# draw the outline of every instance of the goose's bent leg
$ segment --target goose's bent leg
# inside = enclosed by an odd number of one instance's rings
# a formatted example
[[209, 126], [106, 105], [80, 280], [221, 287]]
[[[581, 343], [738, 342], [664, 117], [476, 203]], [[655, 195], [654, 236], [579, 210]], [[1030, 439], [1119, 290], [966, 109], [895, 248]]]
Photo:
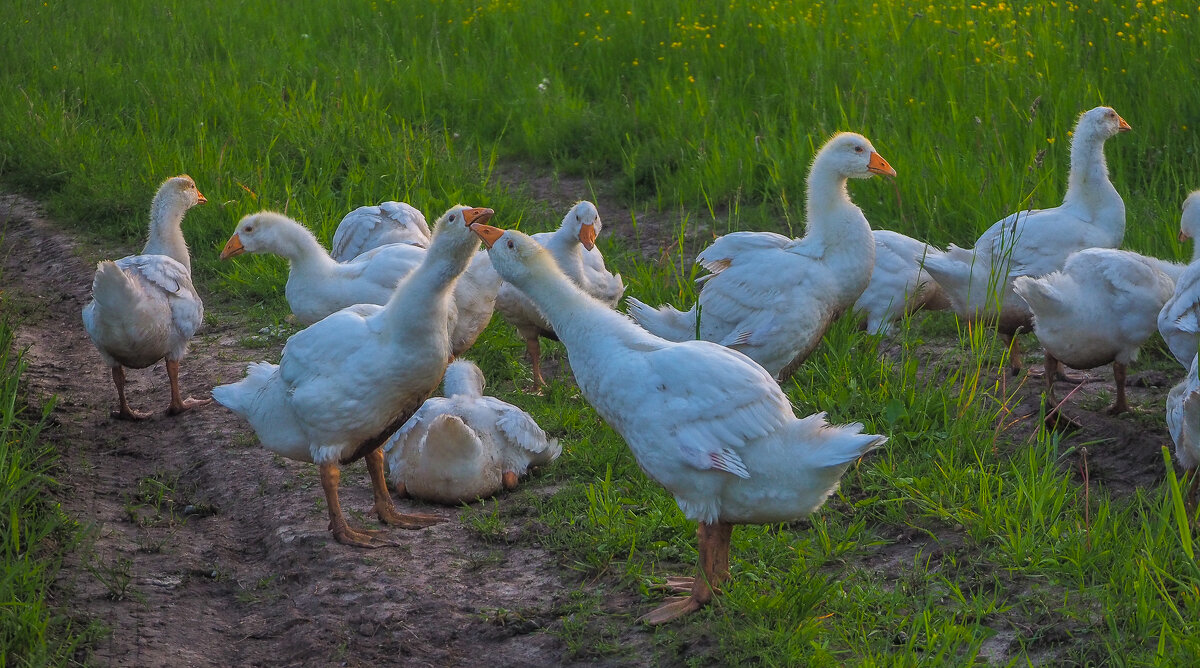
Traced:
[[1022, 369], [1022, 358], [1016, 334], [1009, 334], [1001, 333], [1002, 339], [1009, 351], [1010, 355], [1010, 371], [1012, 376], [1018, 376]]
[[694, 580], [690, 596], [669, 599], [667, 603], [642, 617], [637, 621], [653, 625], [665, 623], [699, 610], [710, 602], [718, 591], [717, 586], [728, 577], [730, 540], [733, 526], [728, 523], [718, 522], [714, 524], [701, 523], [698, 530], [699, 538], [700, 573]]
[[166, 368], [170, 384], [171, 394], [171, 401], [167, 411], [168, 415], [177, 415], [191, 409], [212, 403], [213, 399], [199, 399], [191, 398], [183, 399], [180, 392], [178, 379], [179, 367], [179, 361], [175, 360], [166, 360]]
[[386, 524], [405, 529], [421, 529], [441, 523], [446, 520], [438, 515], [426, 514], [402, 514], [396, 510], [390, 496], [384, 475], [382, 450], [377, 448], [364, 457], [371, 481], [374, 497], [374, 509], [380, 520]]
[[118, 394], [119, 404], [119, 409], [111, 412], [111, 417], [118, 419], [130, 420], [135, 421], [147, 418], [150, 414], [132, 410], [127, 401], [125, 393], [125, 377], [123, 367], [116, 366], [111, 368], [112, 376]]
[[1045, 384], [1045, 393], [1047, 402], [1050, 406], [1057, 407], [1058, 402], [1055, 395], [1054, 386], [1055, 381], [1061, 368], [1061, 362], [1052, 356], [1048, 350], [1044, 350]]
[[540, 360], [540, 343], [538, 335], [535, 335], [531, 338], [527, 338], [525, 342], [528, 354], [531, 361], [532, 371], [535, 387], [539, 389], [543, 388], [546, 384], [541, 373]]
[[366, 548], [376, 548], [393, 544], [375, 538], [376, 531], [360, 531], [354, 530], [349, 527], [341, 510], [338, 492], [338, 486], [340, 479], [340, 471], [336, 463], [327, 463], [319, 465], [322, 486], [325, 494], [330, 520], [329, 528], [338, 542], [347, 545]]
[[1125, 388], [1126, 380], [1126, 368], [1124, 364], [1115, 361], [1113, 362], [1114, 380], [1116, 391], [1116, 400], [1114, 404], [1107, 412], [1111, 415], [1115, 415], [1130, 410], [1127, 401]]

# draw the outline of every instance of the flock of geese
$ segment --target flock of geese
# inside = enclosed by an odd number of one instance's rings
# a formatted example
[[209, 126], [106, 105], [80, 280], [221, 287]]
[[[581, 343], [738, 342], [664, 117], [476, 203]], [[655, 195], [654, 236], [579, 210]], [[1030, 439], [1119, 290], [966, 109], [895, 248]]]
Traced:
[[[119, 401], [115, 418], [144, 419], [126, 401], [124, 367], [145, 368], [165, 358], [172, 416], [215, 400], [249, 422], [267, 450], [318, 466], [335, 540], [364, 548], [390, 544], [379, 532], [349, 527], [338, 501], [339, 467], [362, 458], [370, 474], [376, 515], [387, 525], [415, 529], [441, 522], [441, 516], [397, 512], [389, 490], [450, 504], [512, 488], [527, 468], [556, 458], [562, 449], [522, 410], [483, 394], [483, 374], [463, 356], [497, 311], [522, 335], [540, 387], [540, 337], [562, 341], [581, 394], [626, 441], [642, 469], [672, 494], [686, 517], [698, 523], [700, 566], [697, 577], [668, 579], [677, 596], [641, 618], [647, 623], [663, 623], [703, 607], [729, 575], [730, 538], [733, 524], [786, 522], [806, 516], [825, 502], [848, 465], [887, 440], [856, 425], [830, 425], [823, 412], [798, 419], [780, 385], [817, 346], [831, 323], [849, 309], [864, 313], [870, 330], [885, 332], [898, 317], [916, 308], [951, 308], [961, 317], [993, 324], [1006, 339], [1032, 327], [1045, 350], [1048, 400], [1064, 365], [1082, 370], [1112, 363], [1118, 390], [1113, 411], [1125, 410], [1124, 373], [1140, 346], [1157, 328], [1189, 374], [1169, 395], [1167, 416], [1181, 466], [1192, 469], [1200, 458], [1200, 387], [1196, 355], [1200, 338], [1200, 261], [1184, 266], [1122, 250], [1125, 205], [1109, 179], [1103, 151], [1105, 140], [1131, 128], [1113, 109], [1101, 106], [1081, 114], [1072, 136], [1070, 181], [1061, 207], [1014, 212], [990, 227], [971, 248], [937, 249], [889, 230], [873, 230], [847, 193], [847, 180], [897, 173], [863, 135], [837, 133], [817, 153], [808, 176], [806, 234], [798, 240], [767, 232], [738, 232], [719, 237], [695, 259], [705, 270], [696, 304], [686, 311], [627, 298], [629, 315], [614, 310], [626, 287], [594, 245], [602, 225], [595, 205], [582, 200], [568, 212], [557, 231], [533, 235], [494, 227], [492, 209], [451, 206], [430, 229], [420, 211], [398, 201], [357, 209], [341, 221], [329, 253], [307, 228], [284, 215], [265, 211], [243, 217], [221, 254], [222, 260], [243, 253], [274, 253], [290, 262], [285, 296], [302, 329], [287, 340], [279, 364], [252, 363], [242, 381], [213, 388], [211, 400], [181, 397], [178, 366], [203, 317], [180, 224], [187, 210], [206, 201], [187, 175], [166, 180], [153, 199], [148, 243], [141, 254], [99, 264], [83, 319], [88, 333], [111, 370]], [[1185, 201], [1180, 236], [1200, 234], [1200, 192]], [[1020, 370], [1020, 357], [1012, 346], [1013, 371]], [[444, 379], [444, 397], [430, 398]]]

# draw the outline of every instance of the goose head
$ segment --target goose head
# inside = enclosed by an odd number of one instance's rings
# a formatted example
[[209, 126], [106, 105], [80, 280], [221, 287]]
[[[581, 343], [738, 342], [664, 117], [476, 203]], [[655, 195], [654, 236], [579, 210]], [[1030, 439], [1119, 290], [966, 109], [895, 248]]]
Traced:
[[472, 361], [460, 359], [452, 363], [448, 366], [443, 379], [444, 393], [447, 397], [463, 395], [474, 397], [481, 397], [485, 384], [485, 379], [481, 370]]
[[1197, 239], [1200, 235], [1200, 189], [1191, 193], [1185, 200], [1182, 206], [1182, 211], [1180, 221], [1180, 229], [1178, 241], [1183, 242], [1189, 239]]
[[166, 216], [170, 212], [184, 212], [196, 205], [206, 203], [207, 199], [201, 194], [192, 178], [185, 174], [167, 179], [161, 184], [154, 198], [152, 206], [152, 217]]
[[1104, 106], [1099, 106], [1081, 114], [1075, 128], [1075, 137], [1096, 140], [1104, 140], [1121, 132], [1131, 131], [1131, 126], [1112, 108]]
[[814, 159], [813, 171], [819, 169], [830, 170], [843, 178], [868, 178], [875, 174], [896, 177], [896, 172], [865, 137], [859, 134], [844, 131], [834, 136], [823, 146]]
[[[430, 253], [441, 254], [447, 249], [469, 248], [472, 253], [478, 248], [478, 239], [471, 231], [470, 226], [476, 223], [483, 224], [489, 221], [495, 213], [492, 209], [472, 207], [459, 204], [450, 208], [435, 222], [429, 248]], [[457, 254], [458, 250], [452, 250], [451, 254]]]
[[562, 221], [561, 229], [570, 231], [588, 251], [592, 250], [602, 226], [599, 214], [594, 204], [589, 201], [584, 200], [575, 204]]
[[235, 232], [228, 240], [219, 257], [224, 260], [244, 252], [253, 253], [267, 252], [287, 255], [288, 241], [298, 234], [306, 234], [312, 236], [304, 227], [294, 220], [280, 213], [269, 211], [264, 211], [244, 216], [237, 225]]
[[486, 245], [493, 267], [501, 277], [519, 288], [530, 285], [539, 277], [545, 276], [547, 272], [559, 271], [553, 258], [547, 250], [530, 237], [516, 230], [505, 230], [478, 223], [470, 227]]

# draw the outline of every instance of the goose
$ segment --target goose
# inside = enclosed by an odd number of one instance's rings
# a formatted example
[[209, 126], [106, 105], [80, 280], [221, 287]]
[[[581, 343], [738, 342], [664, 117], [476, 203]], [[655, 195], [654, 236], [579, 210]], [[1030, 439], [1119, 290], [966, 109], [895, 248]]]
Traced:
[[939, 252], [923, 242], [890, 230], [873, 230], [875, 246], [875, 260], [869, 284], [855, 303], [854, 310], [866, 316], [866, 330], [871, 333], [889, 334], [893, 323], [904, 315], [920, 309], [939, 310], [948, 307], [948, 301], [938, 284], [923, 270], [922, 263], [928, 254]]
[[1180, 224], [1179, 241], [1183, 242], [1188, 239], [1193, 239], [1193, 251], [1191, 262], [1178, 278], [1173, 295], [1158, 315], [1158, 329], [1175, 358], [1186, 368], [1200, 349], [1200, 243], [1194, 242], [1200, 234], [1200, 190], [1191, 193], [1183, 203]]
[[450, 354], [449, 317], [452, 285], [466, 268], [480, 241], [465, 225], [489, 220], [492, 210], [455, 205], [436, 222], [431, 244], [422, 263], [402, 280], [384, 306], [361, 304], [340, 310], [288, 338], [278, 365], [259, 362], [249, 365], [245, 379], [213, 389], [215, 400], [249, 422], [265, 448], [290, 459], [318, 464], [330, 519], [330, 529], [339, 543], [370, 548], [386, 545], [373, 532], [350, 529], [341, 511], [338, 495], [341, 466], [365, 458], [374, 493], [374, 509], [381, 521], [404, 528], [422, 528], [441, 521], [437, 516], [398, 514], [393, 505], [384, 478], [382, 444], [412, 415], [440, 384]]
[[1059, 362], [1076, 369], [1089, 369], [1112, 363], [1117, 397], [1109, 413], [1114, 415], [1128, 410], [1125, 389], [1126, 367], [1137, 358], [1140, 346], [1155, 332], [1157, 315], [1172, 293], [1175, 281], [1161, 268], [1163, 263], [1129, 251], [1101, 248], [1091, 248], [1072, 253], [1062, 269], [1040, 277], [1018, 276], [1012, 281], [1015, 294], [1026, 302], [1032, 314], [1034, 331], [1046, 352], [1046, 393], [1048, 401], [1055, 405], [1053, 370]]
[[1166, 418], [1170, 434], [1175, 445], [1176, 460], [1183, 469], [1191, 472], [1192, 482], [1187, 498], [1194, 503], [1197, 490], [1200, 485], [1200, 472], [1196, 469], [1200, 461], [1200, 367], [1200, 359], [1194, 353], [1186, 378], [1169, 391], [1166, 406]]
[[1125, 229], [1125, 209], [1122, 198], [1110, 181], [1103, 150], [1107, 139], [1132, 127], [1111, 108], [1100, 106], [1081, 114], [1074, 128], [1071, 146], [1071, 163], [1066, 193], [1060, 206], [1048, 209], [1019, 211], [996, 222], [978, 238], [973, 249], [963, 249], [952, 244], [944, 253], [929, 255], [924, 268], [945, 291], [955, 312], [962, 318], [993, 323], [1010, 351], [1011, 374], [1016, 375], [1023, 368], [1020, 353], [1012, 344], [1014, 335], [1032, 326], [1030, 308], [1012, 292], [1012, 280], [1019, 276], [1038, 277], [1060, 269], [1073, 252], [1091, 247], [1116, 248], [1122, 243]]
[[[606, 268], [602, 254], [594, 245], [602, 226], [598, 210], [592, 202], [584, 200], [575, 204], [563, 218], [557, 231], [534, 234], [533, 238], [547, 248], [567, 276], [588, 293], [610, 305], [616, 305], [626, 288], [619, 274], [612, 274]], [[529, 299], [518, 289], [508, 283], [502, 283], [496, 298], [495, 308], [507, 322], [514, 326], [525, 343], [531, 361], [534, 384], [539, 388], [545, 385], [540, 364], [540, 337], [556, 340], [556, 335], [548, 322]]]
[[849, 178], [867, 178], [876, 173], [895, 177], [895, 171], [864, 136], [843, 132], [832, 137], [818, 152], [809, 171], [807, 208], [808, 232], [799, 240], [768, 232], [736, 232], [722, 236], [698, 255], [695, 261], [711, 273], [703, 277], [697, 303], [683, 313], [668, 305], [655, 309], [634, 298], [628, 298], [629, 313], [648, 332], [675, 342], [698, 338], [719, 343], [746, 354], [780, 380], [785, 380], [819, 343], [830, 323], [855, 303], [869, 283], [875, 258], [875, 242], [865, 215], [849, 198], [846, 185]]
[[668, 581], [671, 586], [691, 594], [668, 603], [640, 618], [656, 625], [696, 611], [711, 601], [718, 585], [728, 577], [730, 542], [733, 524], [786, 522], [801, 518], [818, 508], [837, 487], [840, 477], [851, 462], [887, 440], [884, 436], [862, 433], [862, 424], [831, 426], [822, 412], [799, 420], [773, 376], [741, 352], [707, 341], [672, 342], [650, 333], [584, 291], [566, 277], [549, 252], [523, 233], [475, 223], [472, 227], [485, 242], [494, 267], [503, 278], [523, 291], [547, 318], [567, 350], [568, 359], [582, 395], [627, 442], [641, 468], [674, 496], [685, 517], [699, 523], [700, 575]]
[[[289, 274], [284, 293], [290, 306], [300, 324], [310, 325], [339, 310], [357, 304], [385, 304], [391, 296], [398, 282], [422, 262], [427, 254], [426, 249], [411, 243], [390, 243], [373, 248], [345, 262], [337, 262], [306, 227], [281, 213], [264, 211], [243, 217], [221, 253], [222, 261], [243, 253], [272, 253], [285, 257], [289, 262]], [[450, 315], [453, 354], [457, 356], [471, 347], [490, 319], [501, 280], [491, 269], [486, 254], [475, 254], [468, 270], [455, 285]]]
[[182, 398], [179, 386], [179, 366], [190, 340], [202, 323], [203, 304], [191, 281], [189, 254], [181, 228], [182, 221], [189, 208], [207, 202], [190, 176], [182, 175], [165, 180], [158, 189], [152, 201], [148, 240], [141, 254], [98, 263], [92, 286], [93, 299], [81, 311], [84, 327], [105, 363], [109, 366], [118, 397], [118, 409], [111, 413], [114, 418], [130, 420], [144, 420], [150, 413], [133, 411], [125, 395], [125, 368], [146, 368], [165, 358], [171, 396], [167, 414], [172, 416], [211, 403], [211, 399]]
[[367, 251], [383, 245], [395, 243], [408, 243], [427, 249], [431, 234], [424, 215], [416, 208], [404, 202], [387, 201], [375, 206], [362, 206], [348, 213], [340, 222], [333, 237], [330, 255], [337, 262], [347, 262]]
[[557, 458], [562, 451], [557, 439], [549, 438], [528, 413], [501, 400], [483, 395], [485, 381], [481, 370], [472, 362], [459, 359], [448, 366], [444, 380], [444, 398], [431, 398], [382, 446], [389, 468], [389, 479], [396, 493], [439, 503], [456, 505], [495, 495], [501, 488], [511, 490], [531, 465], [543, 465]]

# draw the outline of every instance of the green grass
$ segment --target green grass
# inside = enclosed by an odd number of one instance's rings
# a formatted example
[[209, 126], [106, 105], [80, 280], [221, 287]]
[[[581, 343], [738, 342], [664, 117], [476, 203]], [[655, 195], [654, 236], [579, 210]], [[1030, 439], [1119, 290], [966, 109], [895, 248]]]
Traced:
[[[457, 201], [493, 207], [499, 226], [549, 230], [561, 216], [533, 198], [532, 189], [500, 182], [498, 166], [519, 165], [522, 175], [583, 175], [612, 186], [620, 204], [676, 222], [654, 262], [603, 238], [605, 254], [644, 302], [693, 300], [691, 259], [710, 236], [741, 228], [802, 233], [805, 172], [817, 147], [835, 130], [863, 132], [900, 173], [893, 186], [880, 180], [850, 184], [851, 195], [874, 224], [940, 243], [968, 245], [986, 226], [1018, 207], [1055, 205], [1065, 189], [1071, 128], [1079, 111], [1112, 104], [1135, 129], [1108, 142], [1109, 171], [1127, 206], [1126, 246], [1167, 258], [1191, 255], [1175, 241], [1179, 205], [1200, 172], [1200, 93], [1192, 85], [1200, 12], [1177, 3], [1088, 0], [1039, 7], [990, 2], [949, 8], [925, 3], [591, 2], [568, 8], [513, 2], [199, 3], [130, 1], [122, 3], [16, 2], [0, 16], [0, 85], [14, 94], [0, 97], [0, 182], [38, 197], [83, 233], [136, 246], [143, 237], [149, 196], [164, 177], [187, 171], [211, 202], [189, 214], [184, 226], [209, 308], [245, 316], [247, 342], [284, 319], [282, 262], [249, 256], [221, 264], [215, 256], [240, 216], [266, 207], [287, 210], [327, 240], [340, 217], [356, 205], [403, 199], [434, 216]], [[733, 580], [712, 610], [653, 634], [652, 649], [665, 662], [800, 665], [1008, 662], [1167, 664], [1195, 661], [1200, 577], [1176, 479], [1121, 497], [1079, 481], [1057, 464], [1070, 447], [1044, 433], [1008, 428], [1014, 390], [991, 373], [1005, 358], [991, 333], [941, 316], [917, 316], [882, 357], [878, 341], [841, 322], [787, 388], [799, 414], [826, 410], [834, 422], [861, 421], [891, 441], [847, 473], [841, 491], [809, 521], [735, 531]], [[557, 628], [575, 658], [636, 658], [618, 633], [660, 596], [649, 585], [695, 565], [694, 531], [662, 489], [644, 477], [621, 439], [560, 378], [544, 396], [527, 396], [528, 372], [516, 334], [497, 319], [472, 351], [495, 393], [529, 410], [566, 451], [546, 473], [557, 493], [519, 496], [547, 527], [537, 538], [607, 593], [636, 593], [636, 604], [615, 609], [592, 592], [572, 597]], [[521, 516], [503, 503], [476, 507], [467, 515], [474, 534], [501, 543]], [[1011, 641], [1015, 656], [994, 654]]]
[[51, 497], [56, 485], [51, 473], [58, 456], [40, 437], [53, 404], [47, 404], [39, 415], [25, 408], [19, 382], [25, 367], [21, 355], [14, 350], [13, 331], [8, 321], [0, 319], [0, 649], [0, 665], [30, 665], [63, 664], [70, 661], [78, 645], [86, 639], [88, 632], [51, 605], [49, 599], [63, 556], [77, 544], [80, 534], [77, 524], [63, 513]]

